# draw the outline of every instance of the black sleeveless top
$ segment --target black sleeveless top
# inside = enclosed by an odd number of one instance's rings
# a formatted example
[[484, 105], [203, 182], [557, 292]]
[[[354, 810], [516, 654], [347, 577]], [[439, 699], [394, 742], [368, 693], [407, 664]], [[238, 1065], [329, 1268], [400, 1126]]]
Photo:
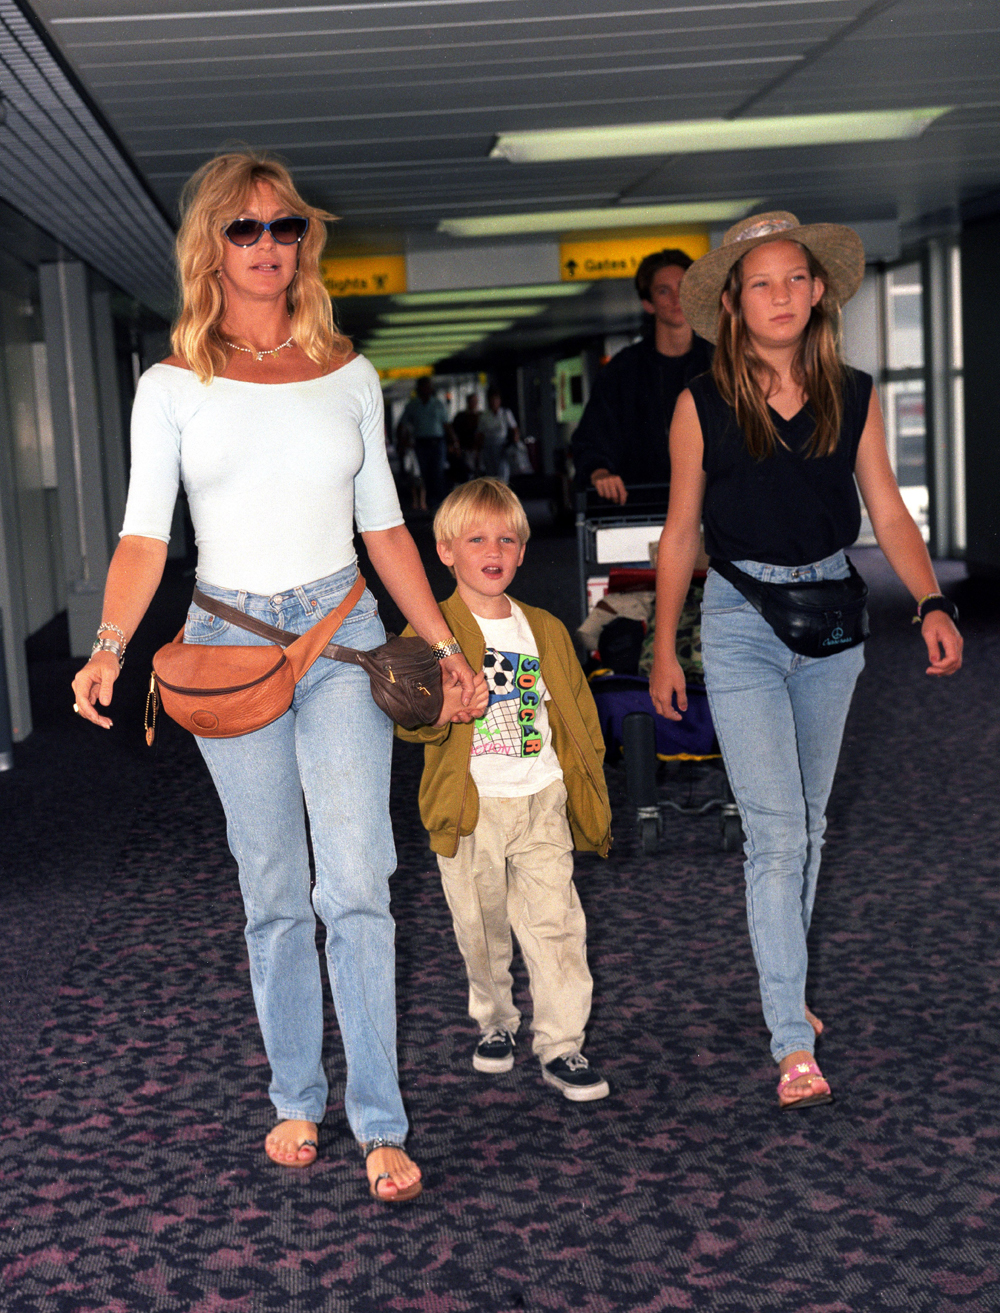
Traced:
[[829, 456], [818, 458], [805, 456], [816, 422], [808, 404], [789, 421], [770, 410], [780, 441], [773, 455], [757, 462], [749, 454], [732, 409], [723, 401], [710, 374], [702, 375], [690, 384], [703, 434], [706, 481], [703, 515], [707, 553], [725, 560], [752, 560], [782, 566], [796, 566], [822, 560], [854, 542], [861, 528], [861, 507], [854, 479], [854, 467], [860, 438], [866, 421], [873, 382], [869, 374], [846, 368], [843, 419], [837, 449]]

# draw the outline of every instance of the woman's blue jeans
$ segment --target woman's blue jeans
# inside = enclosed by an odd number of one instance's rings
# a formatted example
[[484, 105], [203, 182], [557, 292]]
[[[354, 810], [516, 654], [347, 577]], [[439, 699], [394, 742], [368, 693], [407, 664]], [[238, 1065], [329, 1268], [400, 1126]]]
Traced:
[[[396, 860], [388, 807], [392, 724], [371, 698], [368, 676], [358, 666], [320, 657], [296, 686], [292, 707], [281, 717], [258, 731], [232, 739], [197, 739], [226, 813], [230, 847], [239, 867], [253, 995], [272, 1075], [269, 1094], [280, 1118], [322, 1121], [329, 1091], [322, 1061], [323, 1003], [314, 909], [326, 926], [326, 960], [346, 1057], [345, 1114], [359, 1142], [380, 1138], [402, 1145], [408, 1129], [397, 1080], [394, 939], [387, 884]], [[198, 583], [203, 592], [279, 628], [302, 633], [345, 598], [358, 573], [354, 565], [329, 577], [270, 597]], [[218, 645], [261, 644], [267, 641], [191, 605], [185, 630], [185, 641]], [[336, 634], [337, 643], [367, 650], [385, 640], [374, 597], [366, 590]], [[310, 891], [309, 839], [314, 855], [315, 885]]]
[[[806, 947], [826, 826], [825, 810], [832, 784], [853, 689], [864, 664], [863, 644], [818, 660], [791, 652], [743, 595], [717, 573], [710, 570], [704, 592], [701, 633], [708, 699], [729, 779], [742, 819], [745, 836], [745, 868], [748, 923], [772, 1054], [777, 1061], [799, 1050], [813, 1051], [814, 1032], [805, 1018]], [[734, 563], [745, 572], [765, 581], [780, 582], [847, 578], [848, 568], [842, 551], [825, 560], [793, 569], [742, 560]]]

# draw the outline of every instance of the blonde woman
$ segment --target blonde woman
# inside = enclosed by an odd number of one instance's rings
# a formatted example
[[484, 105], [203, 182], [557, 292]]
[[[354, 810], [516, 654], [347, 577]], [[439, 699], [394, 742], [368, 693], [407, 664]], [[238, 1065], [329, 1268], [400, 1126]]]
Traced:
[[[460, 682], [468, 705], [475, 683], [433, 598], [401, 514], [385, 453], [381, 390], [376, 372], [336, 330], [318, 266], [329, 215], [305, 203], [285, 168], [265, 156], [233, 152], [199, 168], [184, 191], [177, 251], [183, 306], [172, 335], [173, 355], [142, 375], [133, 411], [131, 480], [122, 538], [110, 566], [95, 652], [73, 682], [78, 714], [105, 729], [122, 650], [144, 614], [162, 576], [173, 506], [180, 481], [187, 491], [198, 547], [198, 584], [203, 592], [283, 629], [302, 633], [346, 596], [358, 575], [352, 535], [356, 524], [379, 577], [418, 633], [439, 650], [445, 679]], [[366, 1158], [371, 1195], [385, 1202], [405, 1202], [420, 1193], [420, 1171], [403, 1150], [408, 1127], [398, 1087], [395, 1044], [394, 927], [389, 911], [388, 878], [396, 863], [388, 808], [391, 723], [373, 703], [363, 670], [321, 658], [297, 685], [291, 710], [271, 725], [240, 738], [198, 740], [224, 807], [247, 915], [246, 934], [255, 1004], [272, 1073], [269, 1093], [279, 1120], [264, 1144], [275, 1163], [297, 1169], [313, 1163], [328, 1093], [322, 1058], [322, 998], [313, 909], [326, 924], [326, 960], [347, 1058], [345, 1114]], [[266, 641], [193, 605], [187, 616], [185, 642], [224, 645]], [[373, 597], [366, 590], [337, 634], [337, 642], [367, 650], [385, 640]], [[311, 898], [306, 815], [315, 858], [315, 887]]]

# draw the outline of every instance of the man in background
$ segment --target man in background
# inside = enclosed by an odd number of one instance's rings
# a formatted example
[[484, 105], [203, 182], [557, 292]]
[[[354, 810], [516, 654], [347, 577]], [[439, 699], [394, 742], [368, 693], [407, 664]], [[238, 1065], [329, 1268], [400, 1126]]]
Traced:
[[653, 331], [641, 341], [618, 352], [597, 374], [586, 409], [571, 441], [578, 487], [593, 487], [602, 498], [624, 506], [630, 485], [645, 483], [669, 483], [670, 469], [668, 441], [669, 429], [678, 396], [693, 378], [709, 369], [712, 345], [695, 335], [680, 309], [679, 290], [685, 271], [694, 261], [680, 249], [668, 249], [646, 256], [635, 273], [635, 285], [644, 311], [653, 318]]
[[440, 504], [445, 494], [445, 468], [448, 445], [456, 440], [444, 405], [435, 393], [431, 377], [423, 376], [417, 382], [416, 395], [411, 398], [404, 409], [397, 426], [400, 431], [411, 438], [425, 486], [428, 503], [431, 509]]

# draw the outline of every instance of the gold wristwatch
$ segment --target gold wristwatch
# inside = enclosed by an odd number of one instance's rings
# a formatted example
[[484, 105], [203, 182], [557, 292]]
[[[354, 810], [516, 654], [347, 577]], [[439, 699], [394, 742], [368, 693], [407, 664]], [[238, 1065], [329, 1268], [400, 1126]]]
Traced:
[[435, 658], [440, 661], [452, 656], [461, 654], [461, 648], [459, 643], [453, 636], [449, 636], [448, 640], [441, 641], [432, 645], [431, 650]]

